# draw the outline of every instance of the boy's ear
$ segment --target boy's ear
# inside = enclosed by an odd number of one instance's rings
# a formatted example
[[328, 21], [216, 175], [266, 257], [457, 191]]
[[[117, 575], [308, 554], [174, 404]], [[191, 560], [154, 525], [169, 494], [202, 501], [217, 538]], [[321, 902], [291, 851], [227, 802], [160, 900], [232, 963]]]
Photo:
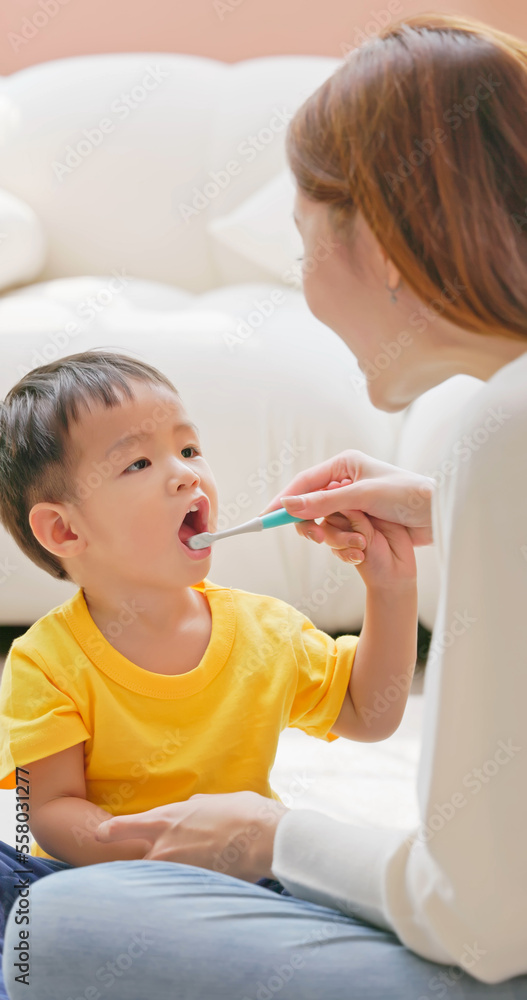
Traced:
[[69, 513], [65, 504], [40, 502], [34, 505], [29, 514], [29, 521], [31, 529], [35, 537], [42, 546], [58, 558], [66, 558], [79, 555], [86, 547], [86, 542], [71, 529]]

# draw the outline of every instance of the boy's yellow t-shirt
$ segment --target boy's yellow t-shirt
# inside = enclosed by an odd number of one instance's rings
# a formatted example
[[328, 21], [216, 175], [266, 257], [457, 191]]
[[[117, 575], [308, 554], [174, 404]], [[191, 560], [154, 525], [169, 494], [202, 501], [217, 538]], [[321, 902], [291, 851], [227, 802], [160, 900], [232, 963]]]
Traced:
[[[329, 741], [338, 738], [330, 732], [339, 714], [346, 693], [358, 641], [356, 635], [332, 639], [295, 608], [278, 599], [220, 586], [205, 579], [193, 588], [205, 593], [212, 615], [211, 637], [203, 658], [195, 669], [180, 675], [157, 674], [138, 667], [113, 647], [91, 619], [82, 590], [37, 621], [25, 634], [12, 642], [0, 685], [0, 779], [22, 766], [84, 741], [86, 798], [114, 815], [137, 813], [168, 803], [185, 800], [196, 793], [222, 793], [247, 789], [278, 799], [268, 783], [280, 732], [289, 725]], [[34, 840], [31, 855], [51, 858]]]

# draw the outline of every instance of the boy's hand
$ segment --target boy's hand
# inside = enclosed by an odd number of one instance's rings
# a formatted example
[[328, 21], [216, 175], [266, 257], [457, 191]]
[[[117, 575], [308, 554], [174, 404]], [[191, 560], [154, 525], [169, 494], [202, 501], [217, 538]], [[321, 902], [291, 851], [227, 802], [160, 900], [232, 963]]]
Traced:
[[413, 544], [406, 526], [364, 514], [357, 510], [350, 510], [326, 516], [326, 543], [342, 561], [354, 563], [366, 586], [378, 588], [390, 588], [397, 585], [415, 582], [417, 571]]

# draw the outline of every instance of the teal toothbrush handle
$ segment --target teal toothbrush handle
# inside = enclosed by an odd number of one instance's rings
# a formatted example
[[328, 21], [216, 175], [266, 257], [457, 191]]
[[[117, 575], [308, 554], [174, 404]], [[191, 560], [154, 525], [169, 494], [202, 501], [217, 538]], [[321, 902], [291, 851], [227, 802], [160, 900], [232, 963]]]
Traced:
[[274, 527], [304, 520], [303, 518], [299, 518], [289, 514], [285, 508], [281, 508], [264, 515], [260, 518], [263, 528], [267, 528]]

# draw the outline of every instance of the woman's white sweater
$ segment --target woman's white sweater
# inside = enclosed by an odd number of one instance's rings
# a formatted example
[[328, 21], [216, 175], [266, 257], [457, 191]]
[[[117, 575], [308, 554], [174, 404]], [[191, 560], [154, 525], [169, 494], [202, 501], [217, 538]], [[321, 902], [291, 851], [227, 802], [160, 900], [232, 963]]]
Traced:
[[420, 828], [410, 831], [356, 827], [308, 810], [290, 810], [278, 825], [272, 872], [293, 895], [339, 910], [395, 932], [406, 946], [429, 960], [461, 967], [483, 982], [496, 983], [527, 971], [527, 352], [498, 370], [465, 405], [450, 443], [448, 473], [436, 489], [432, 504], [433, 533], [441, 564], [441, 592], [426, 670], [424, 732], [418, 780]]

